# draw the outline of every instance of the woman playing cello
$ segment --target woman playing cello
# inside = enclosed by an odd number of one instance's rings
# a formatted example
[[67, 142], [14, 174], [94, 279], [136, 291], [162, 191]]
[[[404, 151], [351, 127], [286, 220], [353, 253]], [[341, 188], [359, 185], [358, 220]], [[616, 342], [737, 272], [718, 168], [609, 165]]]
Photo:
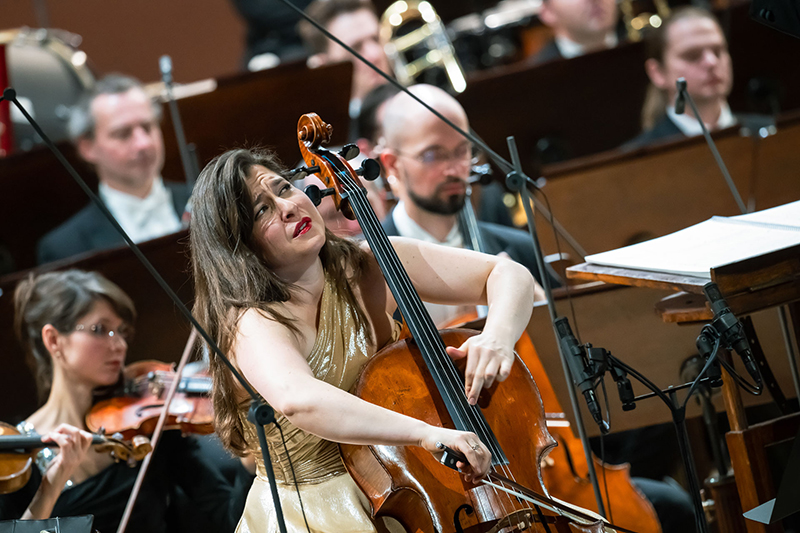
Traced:
[[[283, 177], [283, 169], [274, 157], [261, 151], [232, 150], [214, 159], [202, 172], [195, 186], [191, 241], [198, 318], [264, 399], [277, 411], [288, 454], [274, 425], [268, 429], [268, 439], [285, 517], [291, 531], [306, 531], [296, 490], [301, 494], [305, 517], [312, 532], [376, 531], [366, 501], [344, 468], [336, 443], [419, 446], [435, 454], [437, 441], [464, 454], [468, 462], [460, 465], [468, 482], [486, 476], [490, 465], [490, 452], [475, 434], [432, 426], [366, 402], [348, 393], [359, 371], [377, 349], [397, 338], [397, 325], [391, 317], [396, 305], [369, 247], [335, 237], [325, 227], [319, 212], [307, 197]], [[391, 242], [422, 299], [451, 304], [489, 304], [485, 330], [456, 349], [447, 348], [452, 358], [467, 358], [465, 394], [474, 405], [481, 390], [508, 376], [513, 360], [513, 346], [522, 333], [532, 309], [534, 281], [529, 272], [511, 260], [399, 238]], [[261, 458], [254, 426], [246, 421], [247, 398], [218, 359], [212, 356], [216, 426], [222, 441], [236, 452]], [[274, 510], [262, 463], [258, 460], [258, 476], [252, 487], [238, 531], [277, 531]]]
[[[106, 533], [116, 530], [138, 471], [122, 463], [115, 463], [108, 454], [95, 453], [91, 448], [91, 434], [86, 431], [84, 418], [92, 404], [94, 390], [116, 384], [124, 364], [133, 324], [136, 314], [132, 300], [116, 285], [97, 273], [71, 270], [32, 276], [21, 282], [15, 292], [15, 326], [36, 374], [40, 396], [46, 402], [17, 427], [25, 434], [38, 433], [47, 441], [54, 441], [60, 447], [39, 451], [29, 482], [18, 491], [0, 496], [0, 519], [43, 519], [56, 516], [94, 515], [94, 528]], [[169, 432], [164, 435], [142, 490], [127, 530], [131, 532], [188, 531], [232, 531], [242, 505], [237, 508], [230, 486], [215, 468], [206, 464], [194, 439]], [[180, 487], [193, 501], [194, 507], [181, 515], [185, 521], [192, 514], [191, 523], [177, 523], [174, 504], [176, 487]]]

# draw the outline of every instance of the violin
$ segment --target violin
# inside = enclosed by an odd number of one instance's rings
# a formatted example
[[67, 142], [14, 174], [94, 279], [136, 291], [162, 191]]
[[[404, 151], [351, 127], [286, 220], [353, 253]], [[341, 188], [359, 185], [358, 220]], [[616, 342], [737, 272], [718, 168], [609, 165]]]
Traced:
[[[130, 439], [137, 435], [152, 435], [163, 407], [166, 394], [176, 375], [171, 364], [151, 360], [134, 362], [123, 369], [123, 387], [114, 397], [97, 402], [86, 416], [86, 425], [92, 433], [120, 433], [124, 439]], [[170, 404], [169, 413], [164, 429], [179, 429], [184, 433], [208, 434], [213, 432], [213, 408], [209, 394], [211, 390], [211, 377], [203, 371], [195, 375], [182, 377], [175, 394]]]
[[[14, 426], [0, 421], [0, 494], [10, 493], [20, 489], [26, 485], [30, 478], [34, 457], [42, 447], [59, 447], [55, 442], [43, 442], [41, 436], [23, 436]], [[92, 444], [97, 452], [108, 453], [117, 461], [125, 461], [131, 468], [153, 450], [148, 438], [140, 435], [135, 437], [130, 441], [125, 441], [118, 435], [107, 437], [95, 434], [92, 438]]]
[[[515, 346], [515, 350], [532, 375], [542, 398], [548, 430], [559, 445], [549, 453], [542, 465], [543, 482], [553, 496], [584, 508], [597, 511], [597, 504], [589, 475], [582, 443], [574, 434], [536, 351], [535, 347], [528, 333], [524, 333]], [[642, 533], [661, 533], [661, 526], [653, 506], [633, 484], [630, 478], [630, 465], [612, 465], [604, 463], [592, 454], [598, 478], [603, 486], [602, 497], [609, 516], [615, 523]], [[458, 224], [465, 242], [471, 249], [483, 252], [485, 248], [470, 199], [470, 188], [467, 188], [467, 200], [458, 215]], [[469, 316], [459, 316], [441, 327], [453, 327], [478, 319], [477, 312]]]
[[343, 157], [320, 147], [329, 141], [333, 129], [314, 113], [301, 116], [298, 125], [298, 140], [304, 161], [309, 168], [317, 167], [317, 175], [334, 194], [334, 203], [355, 215], [392, 292], [413, 338], [400, 340], [379, 351], [365, 366], [352, 392], [364, 400], [429, 423], [476, 433], [492, 454], [492, 467], [488, 479], [469, 484], [458, 473], [443, 467], [430, 453], [417, 447], [339, 445], [343, 461], [354, 480], [370, 501], [373, 516], [390, 515], [410, 531], [468, 532], [498, 532], [502, 530], [569, 531], [573, 528], [597, 532], [609, 529], [599, 516], [551, 499], [542, 481], [540, 463], [556, 443], [548, 431], [541, 399], [532, 377], [519, 359], [506, 380], [482, 391], [475, 406], [469, 404], [464, 393], [464, 361], [453, 362], [445, 351], [445, 345], [459, 346], [474, 332], [463, 330], [437, 331], [370, 205], [354, 171]]

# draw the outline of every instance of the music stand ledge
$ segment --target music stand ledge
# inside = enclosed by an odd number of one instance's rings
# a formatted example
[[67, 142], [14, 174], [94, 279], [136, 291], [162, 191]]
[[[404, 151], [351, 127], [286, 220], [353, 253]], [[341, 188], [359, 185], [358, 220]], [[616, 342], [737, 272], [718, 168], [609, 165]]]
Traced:
[[[738, 316], [773, 307], [785, 305], [789, 311], [795, 338], [800, 338], [800, 244], [767, 254], [710, 269], [711, 280], [716, 282], [734, 313]], [[751, 426], [747, 422], [740, 393], [728, 373], [723, 373], [723, 395], [731, 430], [726, 436], [742, 508], [753, 510], [777, 496], [772, 478], [766, 448], [770, 444], [791, 438], [800, 431], [800, 414], [796, 413]], [[614, 284], [680, 291], [699, 295], [708, 278], [672, 274], [583, 263], [567, 269], [567, 278], [589, 281], [601, 281]], [[712, 319], [711, 311], [695, 308], [672, 308], [662, 302], [659, 311], [664, 322], [687, 323]], [[779, 524], [768, 525], [767, 519], [779, 520], [778, 512], [771, 512], [762, 523], [746, 520], [748, 533], [783, 531]], [[787, 471], [783, 476], [787, 483], [786, 476], [800, 478], [800, 474]], [[796, 442], [793, 451], [800, 449]], [[760, 517], [765, 513], [754, 513]], [[795, 467], [800, 461], [794, 460]]]

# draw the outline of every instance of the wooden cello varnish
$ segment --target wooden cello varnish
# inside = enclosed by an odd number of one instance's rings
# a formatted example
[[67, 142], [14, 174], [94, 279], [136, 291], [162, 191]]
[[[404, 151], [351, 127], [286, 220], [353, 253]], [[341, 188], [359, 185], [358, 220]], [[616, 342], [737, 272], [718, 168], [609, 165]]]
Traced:
[[[337, 208], [346, 199], [357, 218], [415, 340], [403, 339], [383, 349], [364, 368], [352, 392], [367, 401], [432, 424], [476, 432], [492, 453], [492, 471], [488, 477], [499, 486], [467, 483], [459, 473], [442, 466], [430, 453], [418, 447], [340, 445], [344, 464], [370, 502], [374, 516], [393, 516], [409, 531], [452, 533], [493, 533], [517, 531], [545, 532], [598, 531], [608, 530], [598, 519], [577, 508], [567, 512], [550, 499], [542, 481], [540, 466], [547, 453], [556, 443], [548, 431], [541, 399], [533, 379], [524, 364], [517, 362], [506, 380], [482, 391], [476, 407], [468, 405], [464, 394], [463, 373], [447, 356], [444, 346], [460, 346], [475, 331], [459, 330], [439, 332], [431, 321], [369, 204], [354, 172], [342, 158], [319, 147], [330, 138], [331, 128], [313, 113], [302, 116], [298, 126], [298, 137], [305, 164], [320, 167], [318, 175], [325, 185], [334, 189]], [[515, 496], [504, 492], [510, 487], [515, 491]]]

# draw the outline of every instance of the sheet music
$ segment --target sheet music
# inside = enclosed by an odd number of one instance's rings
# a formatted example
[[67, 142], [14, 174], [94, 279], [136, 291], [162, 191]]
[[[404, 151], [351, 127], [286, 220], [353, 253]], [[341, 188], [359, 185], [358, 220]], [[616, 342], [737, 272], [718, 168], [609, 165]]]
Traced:
[[755, 223], [773, 224], [783, 226], [796, 227], [800, 227], [800, 200], [772, 208], [729, 218], [729, 220], [734, 220]]
[[680, 274], [710, 279], [710, 269], [800, 244], [800, 201], [774, 208], [736, 217], [716, 217], [666, 236], [623, 248], [585, 257], [587, 262], [599, 265]]

